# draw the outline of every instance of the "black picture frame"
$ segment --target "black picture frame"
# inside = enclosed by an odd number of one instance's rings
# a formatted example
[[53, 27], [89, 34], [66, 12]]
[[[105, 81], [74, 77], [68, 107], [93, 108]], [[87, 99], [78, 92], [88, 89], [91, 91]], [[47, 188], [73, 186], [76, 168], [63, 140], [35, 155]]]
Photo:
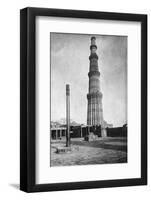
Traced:
[[[35, 8], [29, 7], [21, 10], [20, 13], [20, 190], [27, 192], [37, 192], [52, 191], [65, 190], [86, 189], [95, 188], [118, 187], [124, 186], [145, 185], [147, 184], [147, 15], [139, 14], [131, 14], [119, 13], [103, 12], [85, 11], [56, 9], [40, 8]], [[35, 74], [36, 69], [35, 60], [35, 20], [37, 16], [46, 16], [63, 17], [74, 18], [110, 20], [124, 21], [137, 22], [141, 22], [141, 156], [141, 178], [124, 179], [116, 180], [105, 180], [81, 182], [40, 184], [36, 184], [35, 180], [36, 178], [36, 169], [35, 156], [36, 152], [35, 147], [35, 140], [36, 134], [35, 123], [35, 104], [36, 100], [35, 87], [36, 87], [35, 82], [36, 77]]]

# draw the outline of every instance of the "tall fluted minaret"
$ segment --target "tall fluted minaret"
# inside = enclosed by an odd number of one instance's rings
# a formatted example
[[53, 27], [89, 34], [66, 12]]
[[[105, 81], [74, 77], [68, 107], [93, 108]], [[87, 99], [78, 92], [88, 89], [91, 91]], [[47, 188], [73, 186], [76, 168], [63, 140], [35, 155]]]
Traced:
[[89, 58], [90, 62], [90, 66], [88, 75], [89, 79], [89, 91], [87, 95], [88, 102], [87, 115], [87, 125], [102, 125], [104, 120], [103, 119], [102, 99], [102, 94], [100, 90], [100, 74], [98, 66], [98, 57], [96, 53], [97, 48], [96, 43], [96, 39], [95, 37], [91, 37], [90, 54]]

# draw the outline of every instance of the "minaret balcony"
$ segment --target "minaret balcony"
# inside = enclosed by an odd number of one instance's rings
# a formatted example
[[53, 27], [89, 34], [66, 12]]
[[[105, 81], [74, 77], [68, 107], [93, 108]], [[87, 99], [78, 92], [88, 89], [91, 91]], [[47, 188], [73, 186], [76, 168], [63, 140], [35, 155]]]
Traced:
[[94, 58], [98, 59], [98, 55], [96, 53], [92, 53], [89, 57], [89, 61], [90, 60]]
[[95, 76], [100, 76], [100, 72], [98, 71], [90, 71], [88, 74], [89, 78], [92, 76], [97, 75]]
[[94, 44], [93, 43], [90, 47], [90, 50], [94, 49], [93, 48], [97, 49], [97, 46]]
[[87, 94], [87, 98], [88, 100], [94, 98], [102, 98], [103, 96], [103, 94], [101, 92], [97, 91], [98, 92], [89, 93]]

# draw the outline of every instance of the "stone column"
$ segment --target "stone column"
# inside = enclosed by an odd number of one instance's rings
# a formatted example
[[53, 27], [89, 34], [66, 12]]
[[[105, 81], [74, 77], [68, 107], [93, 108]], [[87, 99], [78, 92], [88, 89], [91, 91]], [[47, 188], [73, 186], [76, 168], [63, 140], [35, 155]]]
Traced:
[[66, 146], [69, 147], [70, 145], [70, 88], [68, 84], [66, 86], [66, 124], [67, 128], [66, 135]]

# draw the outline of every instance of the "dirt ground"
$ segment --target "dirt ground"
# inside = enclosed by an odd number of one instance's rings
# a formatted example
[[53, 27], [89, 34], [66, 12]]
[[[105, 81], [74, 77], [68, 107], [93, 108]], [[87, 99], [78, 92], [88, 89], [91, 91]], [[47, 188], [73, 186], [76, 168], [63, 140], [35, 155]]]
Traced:
[[56, 153], [57, 148], [64, 147], [65, 147], [65, 138], [61, 140], [52, 140], [51, 145], [50, 166], [59, 166], [80, 165], [97, 164], [118, 163], [123, 163], [127, 162], [127, 140], [128, 139], [119, 137], [120, 138], [103, 138], [105, 139], [100, 138], [97, 140], [92, 141], [88, 142], [86, 141], [82, 138], [71, 139], [71, 146], [73, 150], [71, 152], [63, 153]]

